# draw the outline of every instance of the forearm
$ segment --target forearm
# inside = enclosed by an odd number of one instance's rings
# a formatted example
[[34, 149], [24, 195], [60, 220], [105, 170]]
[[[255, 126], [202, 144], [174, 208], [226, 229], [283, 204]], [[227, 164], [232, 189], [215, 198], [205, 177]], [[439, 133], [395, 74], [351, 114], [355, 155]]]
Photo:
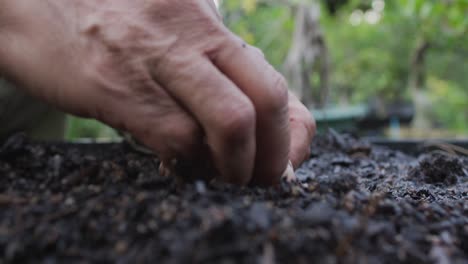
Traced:
[[0, 76], [6, 75], [7, 63], [9, 57], [8, 54], [12, 52], [9, 51], [11, 44], [11, 34], [14, 30], [14, 23], [13, 14], [15, 13], [12, 9], [12, 4], [16, 1], [12, 0], [5, 0], [0, 2]]
[[32, 25], [41, 23], [40, 15], [33, 15], [34, 12], [40, 13], [42, 10], [38, 9], [36, 5], [36, 1], [12, 0], [4, 0], [0, 2], [0, 73], [16, 80], [25, 67], [24, 63], [28, 61], [28, 57], [31, 57], [31, 52], [30, 47], [34, 46], [35, 39], [37, 34], [31, 34], [29, 33], [35, 30]]

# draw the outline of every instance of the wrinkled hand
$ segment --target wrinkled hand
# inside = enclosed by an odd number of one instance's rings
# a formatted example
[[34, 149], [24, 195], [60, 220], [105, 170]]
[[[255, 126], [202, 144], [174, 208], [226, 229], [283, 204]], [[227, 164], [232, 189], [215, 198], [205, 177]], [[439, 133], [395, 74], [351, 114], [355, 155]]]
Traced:
[[247, 45], [224, 26], [211, 0], [103, 0], [49, 1], [6, 0], [3, 4], [0, 19], [0, 28], [0, 68], [35, 95], [71, 113], [100, 120], [115, 128], [127, 131], [156, 152], [162, 160], [168, 162], [174, 159], [210, 158], [222, 179], [231, 183], [244, 184], [251, 182], [262, 184], [273, 184], [277, 182], [290, 159], [296, 168], [307, 156], [310, 142], [315, 131], [314, 121], [305, 107], [288, 90], [284, 78], [268, 64], [259, 50]]

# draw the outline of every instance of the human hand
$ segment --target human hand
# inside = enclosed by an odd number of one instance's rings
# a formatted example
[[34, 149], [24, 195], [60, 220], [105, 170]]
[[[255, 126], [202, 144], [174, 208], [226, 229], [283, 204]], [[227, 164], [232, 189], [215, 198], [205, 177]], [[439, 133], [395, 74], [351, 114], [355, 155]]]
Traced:
[[12, 0], [1, 3], [0, 22], [0, 68], [12, 79], [35, 95], [73, 114], [97, 119], [115, 128], [127, 131], [153, 150], [166, 164], [175, 159], [188, 160], [204, 157], [211, 159], [221, 179], [236, 184], [255, 183], [265, 185], [276, 183], [290, 159], [296, 167], [306, 156], [315, 127], [310, 114], [294, 96], [288, 94], [287, 86], [282, 76], [269, 65], [258, 50], [246, 44], [224, 27], [211, 0], [113, 0], [41, 1]]

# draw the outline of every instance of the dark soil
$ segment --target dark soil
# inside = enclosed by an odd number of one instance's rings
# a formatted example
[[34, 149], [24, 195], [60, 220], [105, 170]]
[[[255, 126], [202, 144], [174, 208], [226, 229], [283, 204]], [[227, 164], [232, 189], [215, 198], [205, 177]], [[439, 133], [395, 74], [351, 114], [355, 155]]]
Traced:
[[331, 134], [316, 139], [312, 149], [311, 157], [298, 172], [300, 183], [283, 183], [278, 187], [263, 189], [254, 187], [240, 188], [213, 182], [201, 182], [185, 183], [158, 175], [158, 161], [154, 158], [133, 152], [124, 144], [90, 145], [85, 146], [61, 144], [51, 145], [31, 143], [19, 136], [12, 138], [0, 148], [0, 263], [245, 263], [468, 263], [468, 158], [452, 156], [439, 152], [426, 153], [418, 158], [364, 143], [347, 136]]

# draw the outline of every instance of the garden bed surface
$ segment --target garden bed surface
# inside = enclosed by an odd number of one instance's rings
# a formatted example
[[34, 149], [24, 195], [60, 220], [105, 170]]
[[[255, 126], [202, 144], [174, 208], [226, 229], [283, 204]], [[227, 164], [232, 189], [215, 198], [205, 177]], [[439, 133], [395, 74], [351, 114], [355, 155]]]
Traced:
[[14, 136], [0, 147], [0, 263], [262, 263], [468, 263], [468, 158], [435, 151], [414, 157], [380, 147], [375, 147], [346, 135], [329, 134], [317, 138], [312, 147], [311, 158], [297, 171], [300, 183], [282, 183], [279, 187], [266, 188], [248, 187], [242, 188], [211, 182], [196, 181], [188, 183], [158, 175], [158, 159], [134, 152], [126, 144], [89, 145], [45, 144], [31, 143], [21, 136]]

